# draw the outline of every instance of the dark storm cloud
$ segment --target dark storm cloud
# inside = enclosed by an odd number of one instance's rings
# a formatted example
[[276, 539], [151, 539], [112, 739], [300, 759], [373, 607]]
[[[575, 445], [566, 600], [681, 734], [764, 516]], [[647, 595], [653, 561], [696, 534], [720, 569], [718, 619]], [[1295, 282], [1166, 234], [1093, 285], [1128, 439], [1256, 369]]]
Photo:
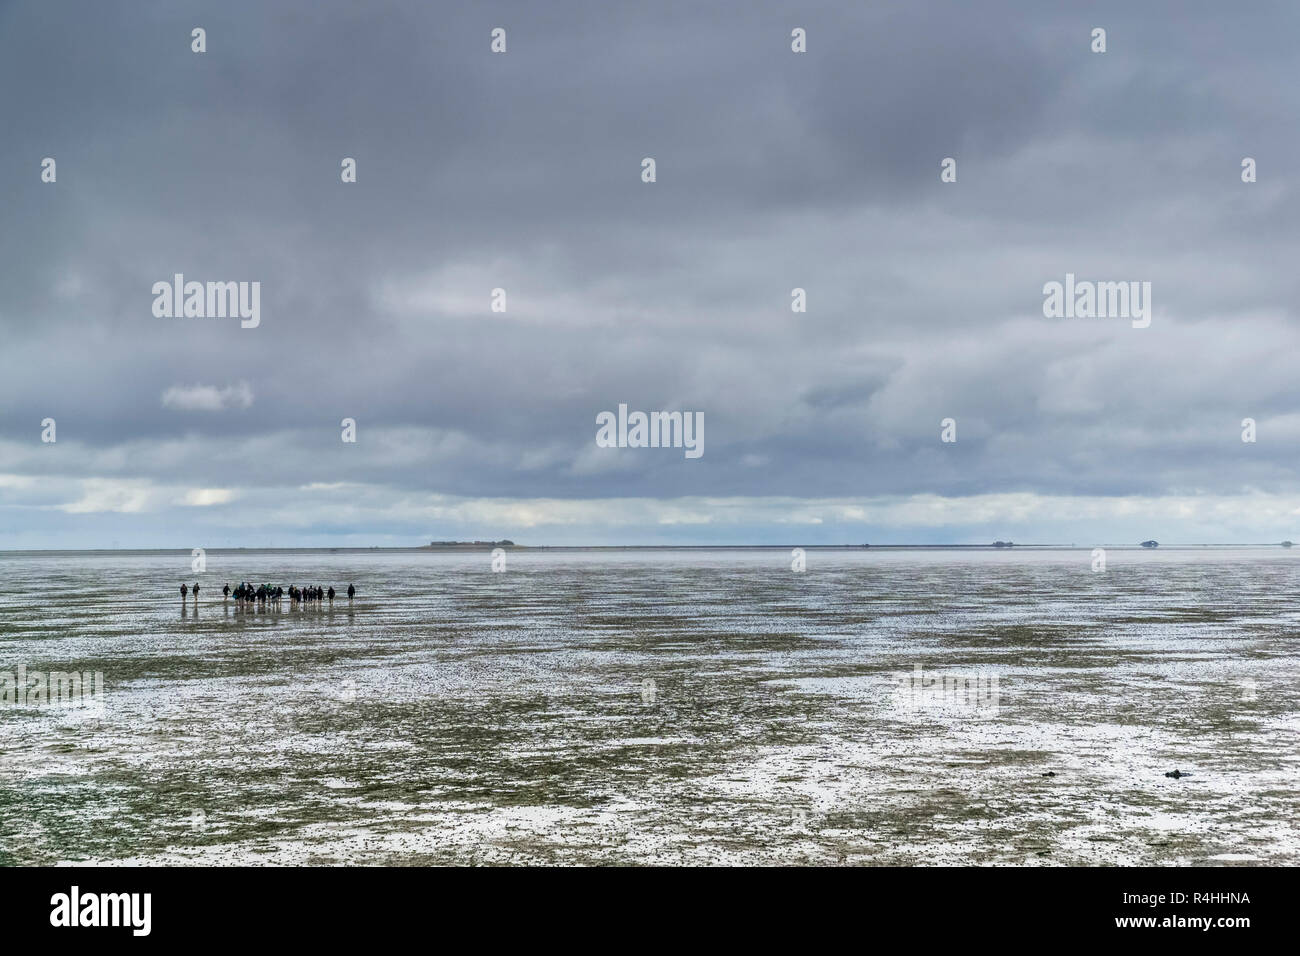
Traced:
[[[1100, 5], [1073, 12], [1037, 4], [479, 4], [340, 3], [132, 5], [11, 3], [0, 8], [1, 144], [7, 203], [0, 231], [0, 321], [4, 328], [0, 474], [98, 480], [254, 492], [340, 482], [397, 500], [415, 494], [541, 499], [898, 495], [1159, 495], [1296, 491], [1292, 459], [1300, 422], [1288, 356], [1296, 343], [1296, 137], [1292, 7], [1260, 5], [1248, 17], [1203, 4]], [[594, 415], [619, 405], [704, 411], [707, 453], [696, 462], [674, 453], [597, 454]], [[1084, 278], [1152, 281], [1156, 319], [1143, 331], [1119, 320], [1045, 320], [1041, 286], [1069, 272]], [[261, 281], [262, 323], [153, 317], [151, 285], [179, 271], [189, 279]], [[233, 389], [244, 382], [254, 401], [212, 412], [162, 402], [169, 388]], [[146, 512], [146, 498], [121, 485], [81, 500]], [[59, 446], [39, 445], [39, 421], [58, 419]], [[1239, 442], [1242, 417], [1261, 421], [1257, 445]], [[342, 417], [359, 421], [358, 445], [338, 441]], [[39, 182], [41, 157], [58, 159], [58, 184]], [[959, 442], [939, 444], [939, 421], [957, 418]], [[508, 30], [509, 53], [489, 53], [489, 30]], [[1088, 51], [1091, 27], [1108, 29], [1108, 53]], [[958, 183], [939, 183], [939, 161], [957, 157]], [[789, 52], [792, 27], [808, 29], [808, 54]], [[1261, 181], [1241, 184], [1239, 162], [1256, 157]], [[358, 183], [339, 183], [342, 157], [358, 159]], [[659, 182], [640, 183], [641, 157], [656, 157]], [[489, 292], [505, 287], [510, 311], [489, 313]], [[809, 312], [790, 313], [790, 289], [807, 289]], [[207, 53], [190, 53], [192, 27], [207, 29]]]

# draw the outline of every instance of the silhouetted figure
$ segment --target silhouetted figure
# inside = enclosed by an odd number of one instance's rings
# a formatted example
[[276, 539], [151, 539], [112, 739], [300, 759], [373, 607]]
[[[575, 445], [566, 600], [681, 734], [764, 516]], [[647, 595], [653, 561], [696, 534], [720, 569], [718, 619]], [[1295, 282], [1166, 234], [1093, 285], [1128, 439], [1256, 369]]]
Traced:
[[228, 599], [231, 591], [229, 584], [228, 583], [223, 586], [223, 600]]
[[347, 592], [348, 598], [351, 599], [355, 596], [355, 588], [353, 584], [349, 584]]
[[200, 586], [198, 582], [196, 582], [192, 589], [194, 598], [196, 602], [198, 601]]
[[328, 598], [331, 602], [335, 597], [335, 589], [331, 586], [328, 590]]
[[181, 595], [183, 602], [186, 598], [188, 593], [188, 589], [186, 585], [182, 584], [180, 588]]

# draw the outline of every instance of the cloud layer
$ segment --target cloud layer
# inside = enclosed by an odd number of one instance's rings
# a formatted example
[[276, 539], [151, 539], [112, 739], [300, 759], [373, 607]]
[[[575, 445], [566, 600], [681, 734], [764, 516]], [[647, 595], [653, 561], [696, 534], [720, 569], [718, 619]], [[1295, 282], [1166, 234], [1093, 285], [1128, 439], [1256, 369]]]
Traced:
[[[409, 543], [460, 536], [591, 543], [1016, 538], [1049, 541], [1293, 537], [1300, 410], [1290, 357], [1298, 347], [1296, 237], [1294, 6], [1263, 3], [1248, 18], [1181, 3], [1097, 4], [1080, 13], [1032, 4], [665, 3], [614, 8], [605, 3], [338, 3], [175, 5], [127, 10], [91, 3], [0, 7], [0, 83], [20, 93], [0, 103], [8, 205], [0, 238], [0, 547], [175, 544], [225, 531], [234, 543]], [[708, 451], [697, 461], [670, 450], [595, 448], [596, 414], [619, 406], [704, 412]], [[1042, 286], [1065, 277], [1152, 282], [1153, 324], [1043, 317]], [[261, 322], [153, 317], [151, 286], [178, 273], [197, 281], [260, 281]], [[790, 29], [807, 28], [808, 53], [790, 53]], [[508, 53], [489, 53], [489, 31], [508, 30]], [[1108, 53], [1089, 51], [1092, 27], [1108, 29]], [[958, 159], [957, 183], [939, 182], [942, 158]], [[193, 26], [207, 29], [207, 53], [189, 51]], [[958, 442], [940, 443], [940, 420], [956, 419]], [[1258, 160], [1259, 182], [1240, 181], [1244, 156]], [[41, 443], [42, 419], [58, 420], [58, 443]], [[340, 182], [342, 158], [357, 159], [357, 183]], [[792, 288], [807, 290], [808, 312], [790, 312]], [[640, 182], [644, 156], [656, 158], [658, 182]], [[40, 182], [45, 156], [57, 159], [57, 183]], [[341, 442], [342, 419], [356, 419], [357, 443]], [[507, 312], [490, 311], [494, 288], [507, 290]], [[1257, 442], [1240, 441], [1245, 417], [1257, 421]]]

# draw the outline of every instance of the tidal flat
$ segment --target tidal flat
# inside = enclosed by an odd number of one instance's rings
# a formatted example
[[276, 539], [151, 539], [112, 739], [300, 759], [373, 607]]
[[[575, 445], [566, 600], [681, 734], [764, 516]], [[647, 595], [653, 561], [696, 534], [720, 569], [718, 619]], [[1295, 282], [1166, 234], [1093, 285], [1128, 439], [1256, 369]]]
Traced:
[[[0, 671], [103, 673], [100, 705], [0, 705], [0, 865], [241, 864], [1275, 865], [1300, 863], [1300, 554], [1284, 551], [1111, 551], [1105, 572], [1093, 572], [1089, 551], [1016, 551], [808, 551], [806, 572], [792, 573], [790, 551], [518, 552], [495, 574], [489, 553], [212, 553], [198, 576], [187, 554], [0, 554]], [[219, 591], [242, 580], [359, 590], [319, 605], [240, 610]], [[977, 702], [945, 691], [946, 681], [984, 690]], [[199, 579], [202, 598], [181, 603], [179, 585]], [[916, 674], [937, 682], [918, 695]]]

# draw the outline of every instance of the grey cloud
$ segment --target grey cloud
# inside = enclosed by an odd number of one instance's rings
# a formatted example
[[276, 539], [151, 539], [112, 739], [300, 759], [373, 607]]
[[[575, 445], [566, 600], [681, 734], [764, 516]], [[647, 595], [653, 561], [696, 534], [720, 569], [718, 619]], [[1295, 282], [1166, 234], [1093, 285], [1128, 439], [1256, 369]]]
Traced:
[[[129, 480], [246, 492], [342, 481], [397, 499], [414, 494], [557, 499], [1026, 493], [1108, 496], [1296, 490], [1291, 437], [1300, 407], [1286, 359], [1296, 343], [1296, 192], [1287, 173], [1300, 149], [1294, 125], [1293, 7], [1266, 3], [1245, 17], [1207, 6], [1102, 4], [1069, 13], [1030, 3], [842, 4], [446, 4], [329, 2], [148, 7], [18, 3], [0, 7], [0, 83], [21, 93], [0, 104], [0, 171], [8, 182], [0, 264], [0, 474]], [[594, 414], [619, 404], [704, 411], [708, 451], [699, 462], [649, 453], [611, 470], [593, 463]], [[1154, 325], [1043, 319], [1041, 285], [1070, 271], [1091, 278], [1151, 280], [1157, 304]], [[263, 326], [152, 317], [150, 285], [178, 271], [193, 279], [261, 281]], [[158, 397], [177, 385], [249, 383], [255, 404], [204, 416], [163, 406]], [[1110, 53], [1087, 52], [1090, 26], [1108, 27]], [[507, 27], [510, 53], [488, 54], [488, 30]], [[499, 285], [511, 296], [505, 316], [488, 312], [488, 294]], [[808, 28], [809, 54], [789, 54], [789, 29]], [[59, 446], [40, 446], [38, 423], [58, 419]], [[1260, 420], [1260, 442], [1242, 447], [1239, 420]], [[939, 420], [958, 419], [959, 443], [939, 445]], [[209, 53], [189, 53], [191, 26], [207, 27]], [[39, 160], [58, 158], [58, 184], [39, 183]], [[1260, 183], [1239, 182], [1244, 155], [1259, 159]], [[339, 183], [341, 157], [358, 158], [359, 182]], [[359, 421], [357, 446], [338, 441], [343, 416]], [[958, 183], [938, 182], [942, 157], [958, 158]], [[808, 289], [809, 313], [789, 312], [792, 287]], [[659, 182], [643, 186], [638, 162], [657, 158]]]

